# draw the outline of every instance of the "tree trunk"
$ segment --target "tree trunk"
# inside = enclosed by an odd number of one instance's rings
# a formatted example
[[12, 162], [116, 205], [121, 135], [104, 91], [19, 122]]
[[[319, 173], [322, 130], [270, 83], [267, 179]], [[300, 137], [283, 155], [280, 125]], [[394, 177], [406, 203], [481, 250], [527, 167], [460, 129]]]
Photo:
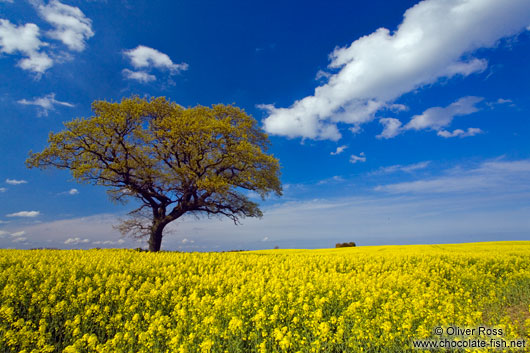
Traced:
[[156, 220], [154, 220], [151, 229], [150, 238], [148, 242], [149, 246], [149, 251], [152, 252], [156, 252], [160, 251], [163, 234], [163, 230], [166, 225], [167, 224]]

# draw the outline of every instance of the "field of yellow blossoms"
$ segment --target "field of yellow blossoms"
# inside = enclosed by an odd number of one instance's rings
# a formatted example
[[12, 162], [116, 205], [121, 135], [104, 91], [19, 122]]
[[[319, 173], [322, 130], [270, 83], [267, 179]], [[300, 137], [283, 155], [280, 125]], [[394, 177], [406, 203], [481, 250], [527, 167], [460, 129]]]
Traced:
[[505, 339], [520, 338], [530, 342], [530, 241], [442, 245], [388, 246], [312, 250], [281, 250], [217, 253], [144, 253], [126, 250], [0, 250], [0, 352], [392, 352], [417, 351], [410, 346], [413, 339], [433, 337], [433, 327], [440, 326], [476, 327], [480, 325], [502, 328]]

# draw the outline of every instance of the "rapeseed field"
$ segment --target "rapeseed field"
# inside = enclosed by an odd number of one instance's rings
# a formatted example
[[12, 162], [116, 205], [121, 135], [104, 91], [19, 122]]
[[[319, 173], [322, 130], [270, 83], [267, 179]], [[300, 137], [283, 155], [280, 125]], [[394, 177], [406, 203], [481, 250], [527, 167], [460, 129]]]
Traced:
[[[519, 339], [530, 341], [530, 241], [440, 245], [388, 246], [311, 250], [278, 250], [218, 253], [143, 253], [125, 250], [0, 250], [0, 352], [359, 352], [420, 352], [412, 347], [413, 340], [436, 337], [434, 327], [485, 327], [502, 329], [504, 340]], [[478, 351], [496, 351], [490, 348]]]

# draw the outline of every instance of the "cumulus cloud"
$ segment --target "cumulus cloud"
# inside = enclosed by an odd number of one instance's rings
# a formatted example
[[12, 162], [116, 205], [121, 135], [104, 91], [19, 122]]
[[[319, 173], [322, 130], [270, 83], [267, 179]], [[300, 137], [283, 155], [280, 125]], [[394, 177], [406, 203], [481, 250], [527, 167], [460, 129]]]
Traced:
[[191, 244], [195, 242], [194, 240], [186, 239], [188, 238], [183, 238], [181, 241], [182, 244]]
[[8, 184], [13, 185], [15, 185], [26, 184], [27, 182], [28, 181], [24, 180], [8, 179], [7, 178], [5, 182]]
[[380, 120], [379, 118], [379, 123], [383, 125], [383, 130], [380, 135], [375, 136], [380, 139], [382, 138], [387, 139], [392, 138], [396, 136], [401, 132], [401, 128], [402, 124], [400, 120], [395, 118], [381, 118]]
[[134, 49], [128, 50], [124, 52], [126, 56], [130, 59], [131, 63], [136, 69], [154, 67], [161, 69], [166, 69], [175, 72], [185, 70], [189, 67], [186, 63], [178, 64], [173, 63], [169, 56], [155, 49], [141, 45], [140, 45]]
[[154, 68], [168, 71], [171, 75], [179, 73], [188, 69], [188, 63], [182, 63], [178, 64], [174, 63], [168, 55], [150, 47], [140, 45], [134, 49], [126, 50], [124, 51], [124, 55], [128, 58], [131, 64], [137, 71], [133, 71], [125, 68], [122, 72], [126, 78], [138, 81], [142, 83], [150, 82], [156, 80], [156, 76], [147, 72]]
[[40, 108], [38, 114], [40, 116], [47, 116], [49, 111], [54, 109], [56, 105], [64, 106], [69, 107], [74, 107], [74, 105], [70, 103], [61, 101], [55, 99], [55, 93], [51, 93], [40, 98], [35, 98], [32, 100], [28, 100], [24, 99], [17, 101], [19, 104], [28, 105], [32, 105], [36, 106]]
[[82, 239], [78, 237], [72, 237], [74, 238], [69, 238], [64, 241], [64, 244], [69, 245], [85, 244], [90, 242], [90, 240], [85, 238], [86, 239]]
[[53, 0], [46, 5], [42, 4], [37, 7], [40, 15], [56, 29], [46, 32], [52, 38], [60, 41], [67, 46], [70, 50], [77, 51], [83, 51], [86, 46], [86, 41], [94, 35], [91, 24], [91, 20], [85, 16], [83, 12], [77, 7], [70, 6], [62, 3], [56, 0]]
[[335, 152], [331, 152], [330, 155], [337, 155], [343, 152], [347, 147], [348, 146], [345, 145], [341, 146], [337, 147], [337, 148]]
[[[52, 53], [56, 49], [40, 39], [40, 29], [36, 24], [28, 23], [18, 26], [5, 19], [0, 19], [0, 53], [13, 54], [18, 54], [22, 56], [17, 65], [24, 70], [35, 73], [38, 79], [47, 70], [54, 65], [54, 57], [64, 57], [65, 54]], [[46, 4], [39, 0], [31, 1], [41, 17], [55, 28], [45, 33], [48, 37], [62, 42], [69, 50], [80, 51], [85, 49], [87, 40], [94, 35], [91, 25], [91, 20], [87, 18], [79, 8], [63, 4], [57, 0], [53, 0]], [[49, 47], [50, 54], [43, 51], [43, 47]]]
[[40, 215], [40, 212], [38, 211], [22, 211], [18, 212], [5, 215], [8, 217], [22, 217], [31, 218], [36, 217]]
[[350, 163], [352, 163], [354, 164], [358, 162], [365, 162], [366, 160], [366, 158], [364, 152], [362, 152], [358, 155], [360, 156], [352, 155], [350, 157]]
[[446, 107], [433, 107], [426, 110], [420, 115], [413, 116], [409, 123], [403, 129], [410, 130], [416, 130], [429, 129], [438, 131], [447, 126], [450, 125], [454, 117], [466, 115], [476, 112], [479, 110], [475, 105], [484, 98], [469, 96], [471, 97], [464, 97]]
[[391, 118], [385, 118], [378, 120], [383, 126], [383, 131], [376, 138], [383, 138], [387, 139], [392, 138], [407, 130], [430, 130], [437, 131], [438, 136], [446, 138], [459, 136], [461, 137], [473, 136], [483, 131], [477, 128], [470, 128], [466, 131], [457, 129], [452, 132], [443, 129], [451, 124], [455, 117], [467, 115], [480, 111], [476, 105], [484, 99], [480, 97], [468, 96], [459, 99], [446, 107], [432, 107], [426, 110], [421, 114], [413, 116], [409, 122], [404, 127], [399, 119]]
[[[372, 120], [379, 109], [390, 108], [392, 102], [403, 94], [445, 78], [464, 76], [483, 71], [487, 66], [486, 60], [471, 56], [477, 49], [494, 47], [501, 38], [515, 35], [524, 29], [530, 21], [530, 3], [526, 0], [514, 0], [507, 2], [492, 0], [424, 0], [405, 12], [403, 21], [394, 33], [382, 27], [371, 34], [355, 40], [350, 46], [336, 49], [331, 53], [329, 68], [332, 73], [327, 83], [316, 88], [313, 95], [300, 99], [288, 108], [278, 108], [272, 105], [260, 105], [270, 115], [263, 121], [266, 132], [283, 136], [338, 140], [341, 136], [337, 123], [358, 125]], [[392, 121], [387, 121], [387, 135], [392, 135]]]
[[53, 65], [53, 60], [47, 54], [40, 51], [41, 48], [48, 45], [39, 39], [40, 33], [39, 27], [31, 22], [24, 25], [17, 26], [13, 24], [8, 20], [0, 19], [0, 53], [11, 54], [19, 53], [25, 57], [18, 61], [18, 66], [23, 69], [38, 74], [42, 74]]
[[69, 190], [68, 193], [70, 195], [75, 195], [79, 194], [79, 191], [77, 189], [73, 188]]

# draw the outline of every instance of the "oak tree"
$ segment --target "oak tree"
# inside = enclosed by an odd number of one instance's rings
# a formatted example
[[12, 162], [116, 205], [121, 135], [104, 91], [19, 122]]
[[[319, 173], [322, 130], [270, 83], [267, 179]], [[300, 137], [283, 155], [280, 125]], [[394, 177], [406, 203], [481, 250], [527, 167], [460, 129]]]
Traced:
[[69, 169], [76, 181], [109, 187], [107, 192], [112, 200], [124, 202], [131, 198], [139, 200], [139, 207], [129, 213], [130, 217], [117, 227], [122, 233], [148, 237], [149, 251], [160, 251], [164, 227], [188, 213], [225, 216], [238, 223], [241, 217], [261, 217], [262, 213], [257, 204], [247, 197], [249, 191], [258, 193], [263, 199], [271, 193], [281, 195], [281, 184], [279, 178], [279, 161], [267, 152], [269, 140], [253, 118], [237, 107], [230, 105], [197, 106], [187, 109], [162, 97], [149, 99], [133, 97], [124, 99], [120, 102], [95, 101], [92, 105], [94, 116], [87, 118], [78, 118], [64, 124], [64, 130], [57, 133], [50, 133], [47, 147], [40, 153], [31, 152], [26, 162], [28, 167]]

